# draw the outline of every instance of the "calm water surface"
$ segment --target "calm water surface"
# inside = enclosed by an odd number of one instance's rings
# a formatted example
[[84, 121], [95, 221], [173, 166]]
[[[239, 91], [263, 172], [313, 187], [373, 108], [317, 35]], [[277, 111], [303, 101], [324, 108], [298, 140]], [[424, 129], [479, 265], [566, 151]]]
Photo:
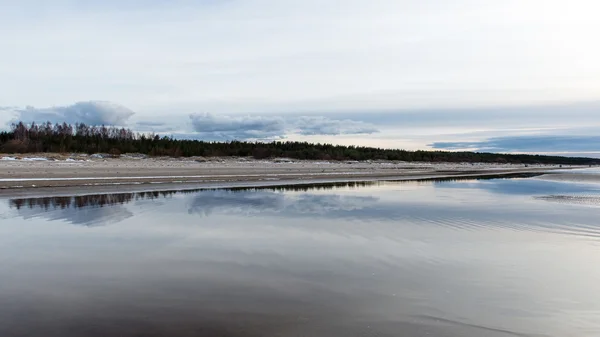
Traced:
[[[372, 183], [328, 186], [122, 194], [0, 200], [0, 336], [406, 336], [498, 337], [515, 336], [600, 337], [600, 203], [600, 184], [521, 178], [517, 179]], [[585, 203], [571, 202], [579, 197], [592, 198]]]

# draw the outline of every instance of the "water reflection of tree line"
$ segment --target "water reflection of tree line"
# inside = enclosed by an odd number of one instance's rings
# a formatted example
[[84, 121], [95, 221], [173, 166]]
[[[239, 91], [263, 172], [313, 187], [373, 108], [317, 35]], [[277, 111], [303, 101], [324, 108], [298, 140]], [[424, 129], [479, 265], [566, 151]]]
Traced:
[[[187, 194], [196, 193], [202, 191], [213, 191], [218, 189], [196, 189], [192, 190], [155, 191], [128, 193], [101, 194], [74, 196], [41, 197], [35, 198], [10, 199], [10, 207], [20, 209], [24, 207], [33, 208], [40, 208], [45, 210], [56, 209], [91, 207], [101, 207], [120, 204], [125, 204], [137, 200], [151, 200], [170, 197], [176, 194]], [[337, 188], [355, 188], [373, 185], [377, 182], [347, 182], [343, 183], [318, 184], [302, 185], [277, 186], [269, 187], [245, 187], [229, 188], [225, 190], [233, 193], [260, 190], [285, 191], [305, 192], [319, 190], [331, 190]]]
[[[168, 197], [178, 194], [187, 194], [196, 193], [202, 191], [213, 191], [218, 189], [196, 189], [190, 190], [154, 191], [141, 192], [71, 196], [10, 199], [10, 207], [20, 209], [23, 207], [34, 208], [39, 208], [47, 210], [52, 209], [78, 208], [91, 206], [92, 207], [101, 207], [120, 204], [125, 204], [135, 200], [151, 200]], [[285, 191], [299, 192], [304, 192], [326, 190], [332, 190], [338, 188], [357, 188], [376, 185], [385, 183], [381, 181], [365, 181], [361, 182], [341, 182], [310, 184], [284, 185], [278, 186], [252, 187], [238, 187], [223, 189], [231, 193], [264, 190], [287, 192]], [[449, 178], [421, 179], [409, 181], [396, 181], [397, 184], [406, 183], [429, 183], [456, 181], [489, 179], [496, 178], [504, 178], [529, 177], [537, 175], [536, 173], [526, 174], [503, 175], [475, 178]]]
[[236, 192], [237, 191], [269, 190], [276, 191], [286, 191], [303, 192], [323, 190], [332, 190], [338, 188], [354, 188], [370, 186], [382, 183], [378, 181], [366, 181], [360, 182], [333, 182], [329, 183], [307, 184], [285, 185], [277, 186], [255, 187], [239, 187], [229, 188], [225, 190]]
[[146, 199], [150, 200], [167, 197], [176, 193], [176, 191], [156, 191], [152, 192], [125, 193], [111, 194], [104, 194], [73, 196], [47, 197], [36, 198], [10, 199], [10, 206], [20, 210], [23, 207], [33, 208], [54, 209], [76, 208], [87, 207], [102, 207], [112, 205], [129, 203], [134, 200], [142, 200]]

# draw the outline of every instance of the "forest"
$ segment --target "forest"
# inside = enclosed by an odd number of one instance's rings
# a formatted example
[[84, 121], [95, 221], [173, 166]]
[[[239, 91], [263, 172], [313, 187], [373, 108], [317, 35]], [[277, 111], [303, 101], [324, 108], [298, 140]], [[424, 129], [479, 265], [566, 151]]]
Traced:
[[327, 144], [288, 141], [258, 142], [239, 141], [219, 142], [180, 139], [152, 134], [137, 133], [129, 129], [109, 126], [92, 126], [81, 123], [73, 125], [65, 123], [35, 123], [27, 124], [20, 122], [12, 125], [11, 130], [0, 132], [0, 153], [85, 153], [89, 154], [104, 153], [117, 157], [125, 153], [137, 153], [153, 156], [187, 157], [198, 156], [206, 157], [225, 156], [253, 157], [259, 159], [282, 157], [296, 159], [329, 160], [339, 161], [346, 160], [376, 160], [438, 162], [471, 162], [533, 164], [596, 165], [600, 164], [600, 159], [576, 157], [468, 152], [430, 151], [414, 151], [355, 146], [346, 146]]

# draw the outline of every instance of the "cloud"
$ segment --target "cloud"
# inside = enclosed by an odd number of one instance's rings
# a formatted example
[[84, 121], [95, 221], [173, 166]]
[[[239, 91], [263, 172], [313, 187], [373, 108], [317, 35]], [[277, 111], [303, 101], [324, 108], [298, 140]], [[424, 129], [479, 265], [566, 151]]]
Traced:
[[0, 107], [0, 130], [7, 129], [8, 129], [10, 124], [18, 119], [18, 114], [15, 110], [14, 108], [8, 107]]
[[200, 138], [208, 140], [235, 140], [256, 139], [258, 140], [283, 138], [285, 133], [285, 125], [283, 119], [278, 117], [244, 116], [239, 117], [225, 116], [217, 116], [207, 113], [202, 114], [192, 114], [190, 117], [194, 130]]
[[360, 121], [358, 121], [347, 119], [342, 120], [332, 119], [322, 116], [305, 116], [298, 118], [295, 125], [299, 134], [304, 135], [331, 135], [354, 134], [371, 134], [379, 131], [374, 125]]
[[161, 127], [165, 125], [165, 123], [160, 122], [156, 122], [144, 121], [146, 122], [142, 121], [144, 122], [139, 122], [135, 124], [142, 127]]
[[277, 116], [217, 116], [207, 113], [202, 114], [194, 114], [190, 115], [194, 131], [198, 134], [181, 134], [177, 137], [187, 137], [210, 140], [243, 140], [252, 139], [263, 140], [284, 138], [287, 134], [314, 135], [371, 134], [379, 131], [374, 125], [360, 121], [347, 119], [341, 120], [320, 116], [281, 117]]
[[475, 150], [497, 152], [593, 152], [600, 151], [600, 136], [590, 136], [586, 135], [578, 136], [556, 135], [529, 135], [525, 136], [518, 136], [496, 137], [480, 141], [454, 142], [435, 142], [429, 145], [436, 149], [457, 150]]
[[[218, 111], [205, 105], [213, 101], [238, 107], [238, 112], [263, 111], [274, 104], [279, 111], [297, 111], [300, 104], [311, 111], [325, 107], [334, 110], [435, 106], [439, 107], [504, 104], [517, 101], [525, 104], [552, 100], [569, 101], [598, 98], [600, 45], [594, 43], [600, 22], [596, 17], [600, 4], [589, 0], [571, 2], [567, 16], [562, 1], [444, 1], [445, 6], [426, 6], [423, 1], [355, 0], [325, 2], [316, 0], [179, 1], [171, 2], [130, 0], [128, 5], [85, 4], [66, 0], [53, 2], [52, 10], [39, 6], [40, 1], [21, 0], [18, 6], [1, 6], [0, 29], [12, 32], [2, 43], [0, 89], [3, 101], [37, 105], [58, 100], [70, 102], [76, 97], [105, 97], [136, 106], [193, 104], [195, 110]], [[81, 47], [88, 39], [95, 42]]]
[[64, 122], [71, 123], [85, 123], [91, 125], [123, 125], [130, 117], [134, 115], [134, 112], [127, 108], [110, 102], [102, 101], [87, 101], [85, 102], [79, 102], [72, 105], [46, 108], [37, 108], [29, 106], [23, 109], [12, 109], [16, 119], [26, 122], [43, 122], [48, 121], [56, 123], [60, 123]]
[[147, 132], [157, 132], [161, 133], [168, 132], [172, 132], [176, 130], [176, 127], [163, 122], [162, 122], [141, 121], [143, 122], [137, 122], [134, 127], [136, 131]]

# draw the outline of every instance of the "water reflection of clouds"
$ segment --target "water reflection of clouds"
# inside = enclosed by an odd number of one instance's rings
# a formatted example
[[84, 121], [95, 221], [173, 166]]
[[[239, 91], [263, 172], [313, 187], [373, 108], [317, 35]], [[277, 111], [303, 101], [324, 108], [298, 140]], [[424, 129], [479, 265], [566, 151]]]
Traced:
[[[91, 231], [73, 230], [68, 226], [39, 226], [31, 240], [14, 240], [26, 226], [13, 226], [9, 245], [0, 245], [2, 256], [12, 256], [13, 269], [2, 263], [4, 295], [9, 293], [16, 299], [5, 312], [47, 312], [57, 307], [50, 331], [59, 322], [68, 322], [73, 335], [85, 334], [101, 314], [104, 322], [134, 322], [141, 317], [153, 323], [140, 325], [152, 331], [156, 325], [178, 327], [185, 321], [214, 328], [213, 334], [229, 334], [232, 322], [254, 322], [263, 315], [278, 328], [287, 321], [296, 327], [299, 318], [320, 325], [350, 321], [349, 334], [372, 335], [379, 322], [362, 331], [367, 319], [398, 321], [416, 313], [446, 317], [479, 317], [484, 302], [487, 315], [478, 321], [484, 328], [469, 326], [453, 335], [426, 328], [432, 335], [469, 336], [495, 335], [484, 327], [504, 327], [504, 315], [509, 315], [514, 331], [538, 332], [537, 326], [560, 328], [573, 324], [592, 326], [596, 323], [577, 320], [582, 310], [594, 310], [593, 290], [596, 283], [594, 247], [578, 241], [556, 240], [538, 232], [529, 236], [523, 232], [543, 221], [553, 224], [587, 218], [587, 224], [594, 224], [594, 212], [573, 210], [558, 216], [538, 211], [556, 209], [548, 204], [522, 205], [520, 196], [503, 195], [476, 188], [460, 190], [444, 189], [429, 185], [407, 191], [403, 184], [385, 183], [380, 188], [352, 190], [286, 190], [270, 189], [206, 190], [189, 193], [129, 194], [61, 198], [14, 199], [9, 205], [21, 216], [31, 216], [78, 224], [124, 222], [120, 225]], [[35, 315], [3, 315], [0, 326], [19, 327], [39, 323], [39, 317]], [[537, 319], [523, 329], [520, 324], [541, 311], [546, 319], [541, 325]], [[379, 335], [391, 336], [398, 331], [407, 332], [406, 326], [393, 326]], [[563, 287], [573, 281], [569, 276], [585, 274], [574, 287]], [[121, 221], [117, 215], [123, 210], [130, 212]], [[381, 221], [368, 225], [352, 220]], [[264, 334], [263, 325], [254, 325], [259, 331], [256, 335]], [[415, 336], [425, 330], [419, 329], [407, 333]], [[253, 317], [240, 317], [235, 313], [250, 313]], [[505, 237], [499, 228], [511, 230]], [[527, 335], [509, 332], [497, 335]], [[557, 265], [567, 272], [556, 273]], [[29, 305], [27, 295], [36, 299]], [[569, 226], [569, 234], [577, 229]]]
[[600, 192], [599, 187], [592, 184], [587, 184], [567, 182], [559, 182], [534, 179], [496, 179], [494, 180], [476, 180], [448, 182], [439, 182], [435, 184], [435, 188], [456, 189], [473, 189], [500, 194], [517, 195], [532, 195], [565, 194]]
[[287, 219], [307, 219], [302, 226], [308, 228], [317, 227], [324, 231], [323, 221], [335, 224], [337, 220], [349, 221], [380, 222], [393, 222], [397, 227], [407, 223], [432, 224], [439, 226], [454, 226], [457, 218], [465, 223], [472, 224], [479, 222], [486, 224], [512, 222], [519, 220], [533, 220], [539, 218], [539, 214], [529, 207], [521, 207], [512, 200], [503, 202], [514, 203], [509, 213], [499, 200], [495, 203], [484, 197], [485, 191], [478, 191], [467, 197], [453, 198], [454, 192], [440, 193], [431, 186], [419, 191], [413, 191], [409, 194], [397, 193], [393, 190], [383, 193], [372, 193], [367, 189], [360, 191], [358, 195], [335, 192], [325, 194], [321, 193], [284, 193], [266, 190], [233, 192], [229, 191], [203, 191], [191, 196], [189, 214], [206, 216], [229, 216], [234, 220], [227, 225], [240, 224], [238, 218], [250, 216], [266, 219], [276, 217]]
[[17, 212], [23, 219], [42, 218], [52, 221], [61, 220], [75, 225], [94, 226], [120, 222], [134, 216], [134, 212], [125, 205], [133, 201], [140, 200], [155, 200], [159, 198], [163, 198], [170, 194], [159, 192], [148, 192], [146, 193], [131, 193], [109, 194], [34, 198], [14, 199], [9, 200], [9, 207]]
[[[535, 195], [535, 191], [542, 191], [545, 182], [533, 180], [490, 180], [477, 182], [458, 182], [438, 183], [405, 193], [404, 189], [397, 188], [405, 183], [386, 183], [389, 189], [375, 190], [367, 188], [355, 192], [343, 191], [334, 191], [323, 193], [288, 193], [270, 190], [236, 191], [201, 191], [191, 196], [189, 214], [208, 216], [222, 215], [236, 217], [240, 216], [283, 217], [290, 219], [313, 219], [321, 224], [320, 220], [394, 221], [397, 226], [403, 223], [426, 223], [438, 226], [455, 226], [460, 223], [476, 226], [482, 224], [514, 227], [516, 223], [531, 222], [539, 222], [541, 215], [548, 225], [559, 224], [567, 220], [572, 223], [585, 222], [590, 215], [585, 212], [574, 214], [562, 208], [550, 208], [532, 198], [527, 202], [520, 197], [524, 195]], [[469, 187], [471, 192], [457, 194], [453, 188], [464, 188]], [[311, 227], [311, 222], [305, 222], [305, 226]], [[515, 197], [503, 197], [500, 193]]]
[[153, 203], [155, 209], [164, 208], [172, 208], [183, 200], [169, 200], [168, 197], [177, 194], [188, 194], [187, 212], [191, 215], [209, 217], [215, 215], [277, 215], [289, 217], [316, 216], [328, 218], [367, 217], [377, 214], [385, 217], [390, 213], [378, 207], [379, 197], [359, 195], [341, 195], [334, 192], [326, 194], [315, 194], [306, 192], [308, 188], [292, 189], [300, 193], [287, 193], [280, 189], [271, 189], [205, 190], [189, 192], [165, 192], [129, 193], [64, 197], [13, 199], [9, 201], [9, 207], [24, 219], [41, 218], [52, 221], [60, 220], [77, 225], [93, 226], [117, 223], [134, 216], [142, 205], [147, 206], [148, 202]]
[[[518, 196], [587, 191], [584, 185], [557, 183], [532, 179], [503, 179], [499, 180], [479, 180], [440, 182], [421, 186], [408, 192], [404, 186], [418, 183], [386, 183], [375, 189], [335, 189], [330, 186], [306, 187], [291, 187], [235, 189], [131, 193], [66, 197], [15, 199], [9, 200], [9, 206], [25, 219], [37, 217], [52, 221], [59, 220], [78, 225], [93, 226], [111, 224], [121, 222], [145, 211], [166, 213], [175, 218], [183, 218], [185, 213], [189, 216], [213, 217], [220, 216], [241, 217], [245, 216], [276, 217], [323, 220], [333, 220], [338, 219], [368, 221], [404, 220], [411, 222], [421, 222], [424, 218], [442, 225], [449, 219], [462, 219], [468, 222], [484, 221], [507, 222], [539, 219], [539, 210], [560, 215], [560, 210], [547, 208], [543, 205], [531, 203], [526, 205], [511, 198], [500, 197], [499, 194]], [[469, 190], [471, 192], [457, 194], [455, 189]], [[169, 198], [179, 194], [182, 198]], [[510, 206], [509, 213], [504, 206]], [[570, 220], [577, 220], [571, 215]]]
[[364, 210], [375, 206], [379, 198], [371, 196], [357, 196], [333, 194], [286, 194], [281, 192], [266, 190], [244, 191], [213, 190], [198, 192], [191, 200], [188, 213], [208, 216], [215, 213], [226, 214], [255, 213], [266, 214], [280, 214], [288, 216], [313, 215], [331, 216], [343, 212], [351, 212], [357, 210]]
[[246, 190], [237, 191], [229, 190], [208, 190], [197, 192], [193, 197], [189, 205], [188, 213], [209, 216], [215, 213], [229, 212], [236, 213], [261, 213], [269, 210], [273, 211], [277, 211], [284, 208], [285, 200], [285, 195], [282, 193], [265, 190], [246, 191]]
[[334, 212], [350, 212], [358, 210], [363, 210], [375, 207], [380, 198], [372, 196], [357, 196], [330, 194], [325, 195], [303, 194], [291, 199], [286, 210], [300, 214], [328, 214]]
[[25, 219], [37, 218], [39, 217], [44, 218], [50, 221], [64, 221], [75, 225], [96, 226], [112, 223], [118, 223], [135, 215], [125, 207], [121, 205], [114, 205], [109, 207], [97, 207], [89, 206], [76, 209], [72, 208], [54, 209], [49, 210], [36, 208], [25, 208], [18, 210], [19, 215]]

